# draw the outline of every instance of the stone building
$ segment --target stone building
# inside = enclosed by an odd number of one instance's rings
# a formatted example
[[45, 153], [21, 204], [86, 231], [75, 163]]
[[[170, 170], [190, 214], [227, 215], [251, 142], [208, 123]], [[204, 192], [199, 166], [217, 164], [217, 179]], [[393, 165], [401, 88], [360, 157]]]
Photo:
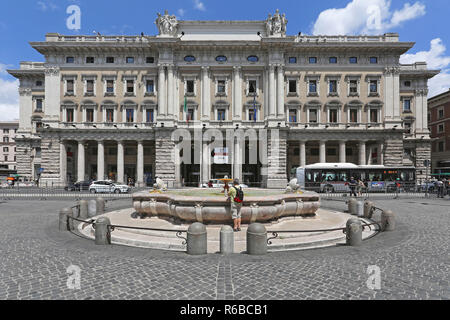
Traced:
[[0, 177], [6, 177], [11, 174], [16, 173], [16, 143], [15, 141], [18, 128], [18, 121], [5, 121], [0, 123]]
[[[287, 18], [278, 12], [264, 21], [180, 21], [166, 13], [156, 20], [159, 32], [157, 36], [92, 36], [47, 34], [44, 42], [31, 42], [31, 46], [45, 57], [45, 63], [23, 62], [19, 70], [9, 70], [20, 82], [20, 123], [18, 140], [18, 169], [21, 175], [32, 176], [36, 166], [40, 163], [42, 180], [65, 184], [67, 180], [102, 179], [110, 178], [124, 183], [130, 177], [143, 186], [156, 176], [163, 178], [170, 186], [193, 185], [223, 176], [236, 177], [250, 184], [284, 188], [292, 168], [318, 162], [352, 162], [358, 164], [383, 164], [387, 166], [416, 165], [420, 177], [423, 169], [421, 159], [430, 158], [430, 142], [427, 120], [427, 80], [438, 73], [421, 62], [410, 65], [401, 65], [398, 58], [414, 46], [413, 42], [400, 42], [398, 34], [392, 33], [376, 36], [311, 36], [286, 34]], [[200, 133], [211, 130], [228, 137], [230, 131], [235, 132], [227, 142]], [[192, 150], [186, 146], [186, 134], [193, 137]], [[31, 157], [37, 148], [41, 148], [41, 158]], [[261, 155], [256, 162], [247, 160], [256, 154]], [[185, 161], [188, 154], [193, 161]]]
[[431, 98], [428, 100], [429, 108], [428, 112], [429, 126], [431, 134], [432, 142], [431, 161], [432, 173], [436, 174], [445, 173], [450, 173], [450, 90]]

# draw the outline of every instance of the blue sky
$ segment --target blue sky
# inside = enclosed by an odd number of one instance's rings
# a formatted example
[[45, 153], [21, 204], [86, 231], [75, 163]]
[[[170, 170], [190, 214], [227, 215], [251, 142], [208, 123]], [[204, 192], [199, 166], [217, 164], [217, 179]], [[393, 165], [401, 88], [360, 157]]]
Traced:
[[[288, 34], [296, 34], [300, 31], [306, 34], [381, 34], [385, 32], [399, 32], [401, 41], [416, 41], [416, 46], [401, 59], [403, 63], [426, 60], [431, 68], [440, 68], [444, 72], [430, 82], [430, 96], [450, 89], [450, 51], [446, 49], [450, 44], [450, 32], [448, 28], [448, 22], [450, 10], [448, 0], [336, 0], [332, 1], [316, 0], [280, 0], [276, 1], [260, 0], [229, 0], [225, 1], [211, 0], [168, 0], [162, 1], [134, 0], [16, 0], [14, 1], [3, 1], [0, 13], [0, 38], [2, 45], [0, 52], [0, 120], [11, 120], [18, 117], [18, 105], [17, 82], [4, 71], [8, 68], [18, 68], [20, 61], [43, 61], [43, 57], [28, 45], [28, 41], [44, 41], [46, 32], [57, 32], [63, 34], [93, 34], [94, 30], [104, 34], [156, 34], [157, 30], [154, 23], [157, 11], [163, 13], [165, 9], [183, 20], [263, 20], [277, 9], [286, 14], [288, 21]], [[67, 30], [66, 20], [69, 16], [66, 12], [67, 7], [74, 4], [81, 8], [81, 31]]]

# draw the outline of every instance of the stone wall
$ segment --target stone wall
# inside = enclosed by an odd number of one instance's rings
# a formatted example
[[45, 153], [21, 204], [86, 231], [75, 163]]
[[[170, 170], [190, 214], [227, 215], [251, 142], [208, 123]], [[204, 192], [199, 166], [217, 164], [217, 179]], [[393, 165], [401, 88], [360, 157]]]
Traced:
[[274, 130], [268, 133], [268, 169], [267, 184], [267, 188], [275, 189], [284, 188], [287, 186], [287, 174], [286, 170], [287, 164], [287, 132], [280, 130]]
[[421, 143], [417, 143], [416, 148], [416, 178], [418, 182], [426, 179], [426, 172], [428, 169], [428, 177], [430, 177], [431, 171], [431, 167], [426, 168], [424, 165], [424, 161], [427, 160], [431, 160], [431, 141]]
[[169, 188], [173, 188], [175, 184], [175, 159], [174, 155], [175, 145], [171, 138], [171, 131], [167, 130], [161, 130], [155, 133], [155, 177], [159, 177], [166, 183]]
[[401, 139], [390, 139], [392, 140], [388, 140], [385, 142], [384, 151], [384, 165], [387, 166], [402, 166], [403, 164], [403, 155], [404, 151], [403, 140]]
[[16, 158], [17, 172], [20, 176], [29, 180], [33, 180], [32, 171], [32, 159], [31, 155], [32, 153], [32, 149], [30, 146], [30, 141], [20, 140], [16, 140]]
[[52, 185], [54, 186], [60, 184], [60, 144], [58, 139], [54, 137], [48, 136], [43, 136], [41, 142], [41, 167], [44, 170], [41, 175], [40, 182], [41, 185], [48, 186]]

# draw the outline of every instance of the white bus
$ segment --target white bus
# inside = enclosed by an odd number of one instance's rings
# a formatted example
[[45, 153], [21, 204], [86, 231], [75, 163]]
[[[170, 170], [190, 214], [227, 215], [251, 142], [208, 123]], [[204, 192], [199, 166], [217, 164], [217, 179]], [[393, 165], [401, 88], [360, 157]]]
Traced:
[[302, 167], [294, 168], [293, 172], [301, 188], [318, 192], [325, 192], [329, 193], [336, 192], [349, 192], [350, 190], [348, 183], [352, 177], [356, 180], [361, 179], [365, 184], [367, 191], [374, 192], [394, 192], [400, 189], [406, 191], [415, 191], [416, 186], [415, 175], [415, 167], [389, 167], [378, 165], [367, 165], [361, 166], [350, 163], [318, 163]]

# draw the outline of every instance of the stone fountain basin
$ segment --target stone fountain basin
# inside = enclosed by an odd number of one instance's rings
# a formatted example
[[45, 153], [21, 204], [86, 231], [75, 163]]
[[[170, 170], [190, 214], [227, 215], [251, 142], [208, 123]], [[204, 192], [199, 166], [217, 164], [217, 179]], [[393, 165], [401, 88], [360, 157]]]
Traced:
[[[137, 213], [142, 217], [157, 217], [181, 223], [187, 223], [200, 222], [206, 224], [222, 224], [232, 222], [230, 203], [225, 196], [218, 191], [216, 194], [200, 189], [194, 189], [190, 191], [159, 193], [141, 192], [133, 194], [133, 206]], [[272, 194], [266, 191], [244, 190], [250, 196], [245, 195], [243, 205], [241, 212], [242, 216], [242, 223], [247, 224], [255, 222], [270, 222], [284, 217], [307, 216], [314, 216], [320, 207], [320, 200], [318, 195], [312, 192], [283, 194], [285, 193]], [[184, 195], [191, 192], [194, 195]], [[256, 193], [262, 195], [251, 195]]]

